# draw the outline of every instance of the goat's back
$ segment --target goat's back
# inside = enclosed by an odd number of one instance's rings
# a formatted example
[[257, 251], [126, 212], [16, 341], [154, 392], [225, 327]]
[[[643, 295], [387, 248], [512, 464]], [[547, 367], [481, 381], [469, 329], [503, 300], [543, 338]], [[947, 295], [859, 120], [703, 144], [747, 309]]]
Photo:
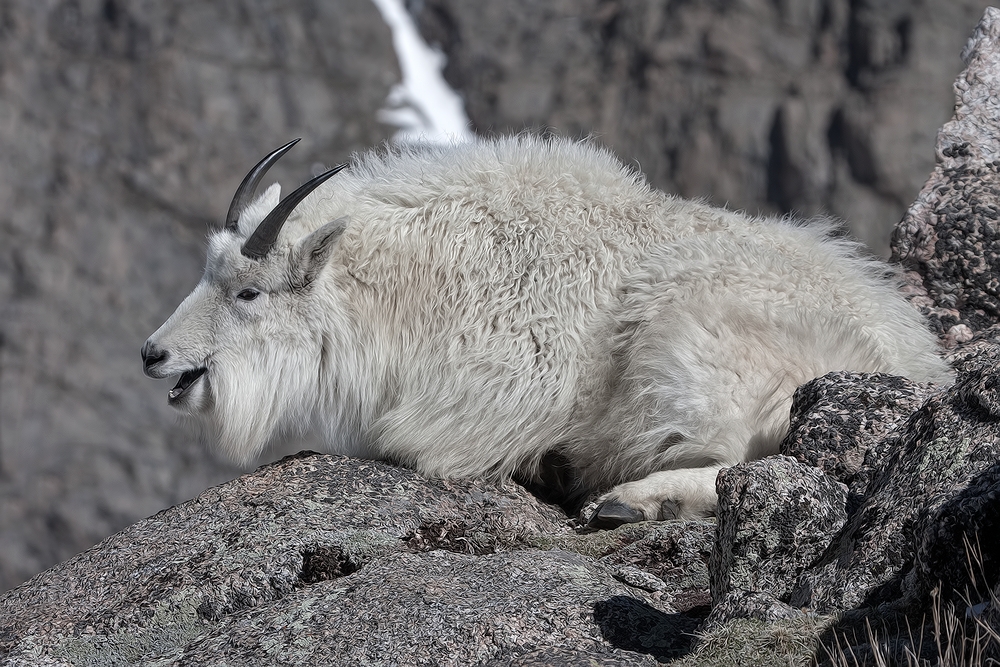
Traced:
[[[369, 369], [385, 392], [368, 437], [376, 453], [411, 465], [428, 474], [454, 476], [530, 471], [547, 450], [581, 439], [581, 456], [592, 448], [612, 479], [628, 477], [630, 441], [611, 422], [642, 410], [651, 384], [627, 384], [634, 373], [650, 372], [652, 386], [681, 379], [717, 359], [745, 375], [781, 367], [799, 382], [830, 369], [881, 370], [927, 379], [945, 374], [919, 319], [881, 274], [885, 266], [859, 257], [849, 244], [830, 240], [827, 229], [799, 229], [779, 220], [758, 219], [663, 195], [605, 151], [586, 143], [519, 137], [444, 148], [396, 149], [363, 155], [351, 169], [303, 205], [296, 235], [342, 215], [351, 219], [332, 258], [335, 281], [346, 298], [360, 337], [371, 347]], [[739, 403], [739, 384], [716, 388], [711, 383], [673, 388], [693, 404], [718, 402], [712, 391], [724, 391]], [[657, 432], [659, 450], [678, 440], [667, 431], [683, 426], [645, 412], [642, 422]], [[678, 354], [671, 334], [698, 330], [692, 353]], [[843, 349], [863, 350], [853, 357], [822, 343], [822, 336], [844, 329]], [[713, 352], [711, 328], [721, 319], [735, 333]], [[712, 428], [725, 428], [724, 420], [741, 418], [714, 411]], [[696, 458], [713, 459], [704, 443], [691, 443]]]

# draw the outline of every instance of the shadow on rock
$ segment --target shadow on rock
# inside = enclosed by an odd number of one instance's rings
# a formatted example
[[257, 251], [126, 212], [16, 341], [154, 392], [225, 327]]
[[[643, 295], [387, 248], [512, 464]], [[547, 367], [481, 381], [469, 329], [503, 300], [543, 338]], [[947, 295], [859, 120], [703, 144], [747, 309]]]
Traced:
[[594, 618], [605, 640], [617, 648], [651, 655], [659, 661], [672, 660], [689, 654], [693, 649], [696, 639], [695, 632], [711, 610], [708, 605], [693, 608], [685, 612], [669, 614], [658, 610], [634, 598], [623, 596], [613, 596], [594, 605]]
[[915, 594], [926, 599], [932, 590], [939, 589], [942, 600], [956, 604], [970, 602], [974, 604], [988, 599], [988, 592], [1000, 586], [1000, 542], [996, 537], [1000, 528], [1000, 464], [994, 464], [972, 479], [968, 486], [923, 517], [916, 536], [915, 577], [919, 583], [915, 587]]

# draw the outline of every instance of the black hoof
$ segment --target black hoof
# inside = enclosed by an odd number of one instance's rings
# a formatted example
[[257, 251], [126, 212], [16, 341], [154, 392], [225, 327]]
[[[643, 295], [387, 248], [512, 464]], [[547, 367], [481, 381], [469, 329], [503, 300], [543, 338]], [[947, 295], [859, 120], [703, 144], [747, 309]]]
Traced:
[[607, 500], [599, 505], [587, 524], [589, 528], [610, 530], [627, 523], [635, 523], [645, 520], [644, 514], [639, 510], [634, 509], [623, 503], [613, 500]]

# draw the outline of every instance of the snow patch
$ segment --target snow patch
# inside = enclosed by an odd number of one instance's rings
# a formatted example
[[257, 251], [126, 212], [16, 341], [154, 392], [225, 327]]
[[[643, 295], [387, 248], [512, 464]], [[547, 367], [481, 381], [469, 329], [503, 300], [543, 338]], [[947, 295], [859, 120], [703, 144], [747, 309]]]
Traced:
[[461, 98], [444, 80], [442, 73], [446, 58], [441, 52], [428, 46], [419, 33], [412, 18], [403, 5], [403, 0], [372, 0], [392, 32], [393, 42], [402, 73], [402, 82], [394, 86], [386, 101], [386, 107], [379, 111], [377, 116], [380, 121], [400, 128], [392, 139], [399, 142], [448, 143], [475, 141]]

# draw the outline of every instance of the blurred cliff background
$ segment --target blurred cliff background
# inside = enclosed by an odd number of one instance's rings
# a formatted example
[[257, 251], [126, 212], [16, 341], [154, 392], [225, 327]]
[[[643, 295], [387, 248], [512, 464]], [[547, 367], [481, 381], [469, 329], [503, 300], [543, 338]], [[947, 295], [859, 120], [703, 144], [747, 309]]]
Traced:
[[[233, 192], [245, 173], [264, 153], [296, 136], [304, 140], [271, 173], [288, 188], [306, 179], [317, 164], [332, 164], [395, 135], [390, 107], [407, 104], [398, 87], [403, 73], [386, 20], [371, 0], [176, 0], [3, 0], [0, 4], [0, 590], [8, 588], [129, 524], [242, 472], [217, 459], [167, 409], [165, 394], [171, 384], [142, 377], [137, 349], [200, 278], [207, 224], [222, 219]], [[500, 0], [410, 0], [405, 7], [424, 40], [444, 53], [446, 81], [461, 95], [473, 132], [485, 135], [533, 129], [595, 138], [641, 168], [660, 189], [756, 213], [833, 214], [876, 253], [887, 255], [889, 233], [932, 169], [935, 130], [950, 117], [961, 49], [987, 3], [969, 0]]]

